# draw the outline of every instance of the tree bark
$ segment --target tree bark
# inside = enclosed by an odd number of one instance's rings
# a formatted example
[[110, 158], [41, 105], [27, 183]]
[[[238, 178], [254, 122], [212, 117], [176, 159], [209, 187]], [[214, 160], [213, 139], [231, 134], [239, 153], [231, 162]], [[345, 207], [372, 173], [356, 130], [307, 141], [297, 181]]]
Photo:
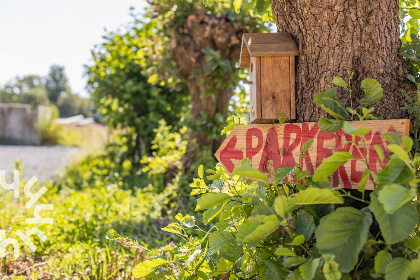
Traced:
[[[227, 76], [225, 81], [211, 81], [205, 70], [207, 62], [205, 56], [204, 51], [209, 48], [213, 50], [220, 51], [221, 58], [233, 61], [238, 61], [240, 52], [242, 34], [247, 28], [231, 21], [226, 15], [216, 17], [205, 13], [201, 11], [197, 11], [188, 17], [182, 29], [176, 29], [168, 36], [171, 38], [170, 53], [171, 59], [174, 60], [180, 70], [179, 75], [185, 80], [191, 96], [191, 113], [194, 121], [197, 125], [202, 119], [202, 111], [208, 117], [213, 118], [218, 112], [226, 119], [228, 111], [228, 103], [234, 92], [234, 87], [224, 86], [230, 82], [232, 78]], [[199, 131], [191, 131], [189, 135], [189, 139], [186, 153], [183, 159], [184, 168], [188, 168], [196, 160], [195, 153], [204, 146], [209, 146], [213, 154], [221, 144], [222, 139], [213, 139], [204, 133]], [[208, 93], [216, 90], [217, 94], [210, 94]]]
[[[399, 89], [414, 91], [415, 87], [406, 77], [408, 73], [403, 58], [399, 55], [400, 45], [400, 23], [398, 1], [394, 0], [375, 1], [368, 0], [273, 0], [272, 9], [278, 30], [290, 33], [299, 47], [300, 55], [297, 59], [296, 84], [296, 98], [297, 122], [316, 121], [322, 116], [327, 116], [319, 107], [313, 104], [313, 98], [319, 92], [334, 86], [332, 82], [334, 76], [339, 76], [348, 80], [347, 69], [355, 73], [351, 84], [353, 105], [357, 103], [364, 96], [359, 84], [366, 77], [378, 79], [384, 90], [384, 98], [375, 105], [377, 115], [387, 118], [405, 117], [406, 113], [400, 109], [404, 104], [404, 99]], [[338, 89], [337, 95], [346, 105], [350, 107], [350, 99], [348, 93], [342, 89]]]

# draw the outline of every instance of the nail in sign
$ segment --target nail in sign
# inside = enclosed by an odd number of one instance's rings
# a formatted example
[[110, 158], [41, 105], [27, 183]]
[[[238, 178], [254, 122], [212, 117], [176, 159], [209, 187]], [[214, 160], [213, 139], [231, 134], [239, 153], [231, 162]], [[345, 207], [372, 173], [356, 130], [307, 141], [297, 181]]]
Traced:
[[[318, 127], [318, 123], [292, 123], [286, 124], [238, 125], [232, 130], [215, 155], [226, 171], [230, 174], [234, 168], [240, 166], [242, 158], [247, 157], [252, 161], [252, 166], [264, 173], [270, 178], [272, 169], [276, 170], [280, 167], [294, 166], [299, 158], [303, 144], [310, 139], [315, 139], [303, 160], [303, 170], [308, 170], [313, 174], [315, 169], [328, 157], [335, 151], [349, 152], [357, 159], [362, 157], [357, 148], [351, 146], [348, 142], [352, 140], [352, 136], [346, 133], [342, 129], [334, 133], [323, 132]], [[373, 121], [364, 121], [364, 126], [371, 128], [370, 132], [364, 136], [366, 140], [366, 149], [364, 148], [361, 137], [357, 136], [355, 140], [361, 152], [367, 157], [370, 170], [377, 172], [387, 164], [381, 161], [374, 147], [378, 144], [385, 152], [385, 156], [389, 155], [390, 151], [385, 148], [389, 143], [382, 136], [389, 131], [397, 132], [401, 136], [409, 136], [409, 120], [375, 120]], [[357, 188], [357, 184], [361, 179], [363, 172], [367, 166], [361, 161], [352, 160], [331, 175], [330, 179], [334, 187], [341, 186], [348, 189]], [[357, 128], [361, 127], [361, 122], [349, 122]], [[372, 189], [373, 185], [370, 179], [365, 189]]]

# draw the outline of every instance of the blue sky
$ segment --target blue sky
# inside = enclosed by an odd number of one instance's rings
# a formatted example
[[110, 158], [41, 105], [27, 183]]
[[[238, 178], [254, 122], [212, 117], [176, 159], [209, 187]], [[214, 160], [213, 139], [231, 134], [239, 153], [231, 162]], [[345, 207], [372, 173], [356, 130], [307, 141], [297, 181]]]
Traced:
[[91, 56], [90, 52], [95, 44], [101, 43], [105, 28], [111, 32], [131, 20], [128, 7], [133, 6], [140, 12], [146, 5], [145, 0], [28, 0], [0, 0], [0, 86], [4, 85], [7, 81], [17, 76], [22, 76], [30, 74], [47, 75], [50, 65], [55, 64], [64, 65], [73, 91], [83, 95], [87, 94], [84, 88], [86, 84], [86, 79], [83, 75], [84, 71], [83, 65], [89, 63]]

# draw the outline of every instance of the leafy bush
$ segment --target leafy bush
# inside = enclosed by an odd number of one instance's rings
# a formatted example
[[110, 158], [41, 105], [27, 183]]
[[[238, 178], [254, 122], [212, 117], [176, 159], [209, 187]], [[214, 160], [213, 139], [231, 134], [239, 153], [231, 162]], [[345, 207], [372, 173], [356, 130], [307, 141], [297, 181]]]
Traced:
[[[176, 220], [163, 229], [180, 237], [184, 240], [179, 246], [172, 245], [149, 252], [149, 259], [136, 266], [132, 272], [135, 277], [150, 279], [347, 279], [369, 279], [373, 278], [398, 279], [418, 278], [420, 260], [418, 254], [420, 250], [419, 219], [417, 199], [419, 195], [417, 170], [420, 166], [420, 154], [410, 155], [414, 143], [411, 138], [391, 132], [384, 136], [390, 144], [385, 151], [379, 147], [375, 147], [382, 161], [388, 164], [377, 173], [370, 170], [366, 160], [368, 149], [361, 150], [361, 158], [355, 159], [349, 152], [336, 152], [322, 162], [313, 175], [303, 170], [300, 163], [314, 140], [310, 140], [302, 146], [301, 160], [294, 166], [279, 168], [274, 175], [275, 183], [266, 183], [266, 175], [251, 166], [251, 161], [245, 157], [240, 167], [234, 168], [231, 179], [218, 163], [215, 170], [207, 170], [207, 179], [213, 183], [206, 182], [202, 165], [198, 170], [198, 177], [191, 185], [193, 189], [191, 195], [201, 195], [197, 202], [196, 211], [204, 211], [201, 221], [196, 222], [196, 218], [191, 215], [177, 214]], [[335, 87], [319, 94], [313, 100], [335, 119], [320, 119], [318, 125], [323, 131], [330, 132], [342, 129], [352, 137], [351, 145], [357, 147], [356, 137], [361, 138], [364, 144], [366, 134], [370, 129], [363, 126], [364, 120], [377, 118], [373, 115], [374, 108], [365, 108], [380, 100], [384, 92], [375, 79], [365, 79], [361, 85], [365, 92], [365, 96], [356, 107], [361, 109], [346, 108], [335, 96]], [[332, 188], [328, 178], [337, 168], [351, 160], [366, 163], [366, 169], [358, 186], [357, 195], [340, 187]], [[347, 88], [353, 74], [349, 71], [350, 78], [348, 83], [338, 77], [334, 78], [334, 84]], [[345, 119], [359, 119], [363, 128], [357, 129]], [[365, 188], [368, 179], [373, 183], [374, 190], [368, 192]], [[360, 207], [350, 206], [349, 200], [358, 202]], [[117, 240], [123, 238], [112, 232]], [[200, 239], [195, 232], [201, 233]]]

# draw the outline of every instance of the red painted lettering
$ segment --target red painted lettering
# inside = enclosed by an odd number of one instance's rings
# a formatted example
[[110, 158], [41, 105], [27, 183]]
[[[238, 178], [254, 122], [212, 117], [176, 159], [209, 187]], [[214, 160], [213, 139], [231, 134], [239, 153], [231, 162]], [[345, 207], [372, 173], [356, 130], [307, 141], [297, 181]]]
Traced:
[[221, 163], [223, 163], [226, 168], [228, 172], [232, 172], [235, 166], [234, 165], [232, 161], [232, 159], [238, 160], [242, 160], [243, 158], [243, 152], [240, 150], [234, 150], [235, 147], [237, 142], [237, 137], [233, 136], [227, 144], [223, 150], [221, 150], [220, 155], [220, 159]]
[[[247, 130], [246, 137], [246, 157], [250, 159], [252, 162], [252, 157], [257, 154], [261, 150], [263, 143], [263, 134], [261, 130], [257, 128], [251, 128]], [[253, 143], [253, 137], [257, 137], [257, 143], [256, 148], [252, 147]]]
[[260, 162], [259, 169], [262, 172], [271, 172], [267, 168], [268, 161], [272, 160], [272, 164], [275, 172], [280, 166], [281, 168], [281, 159], [279, 146], [278, 137], [276, 129], [273, 127], [268, 131], [266, 140]]
[[[300, 127], [294, 124], [286, 124], [284, 129], [284, 133], [283, 154], [283, 159], [282, 166], [294, 166], [296, 162], [295, 163], [295, 159], [293, 156], [292, 152], [298, 147], [301, 142], [301, 131]], [[291, 134], [295, 134], [296, 135], [296, 139], [294, 140], [292, 144], [290, 144]]]
[[[319, 129], [318, 127], [318, 123], [315, 123], [312, 128], [310, 128], [308, 123], [302, 123], [301, 140], [302, 145], [306, 142], [311, 139], [315, 139], [317, 132], [318, 134]], [[306, 167], [307, 170], [311, 172], [312, 175], [314, 173], [314, 169], [312, 161], [308, 150], [307, 152], [306, 150], [304, 160]], [[302, 152], [302, 146], [300, 151]]]

